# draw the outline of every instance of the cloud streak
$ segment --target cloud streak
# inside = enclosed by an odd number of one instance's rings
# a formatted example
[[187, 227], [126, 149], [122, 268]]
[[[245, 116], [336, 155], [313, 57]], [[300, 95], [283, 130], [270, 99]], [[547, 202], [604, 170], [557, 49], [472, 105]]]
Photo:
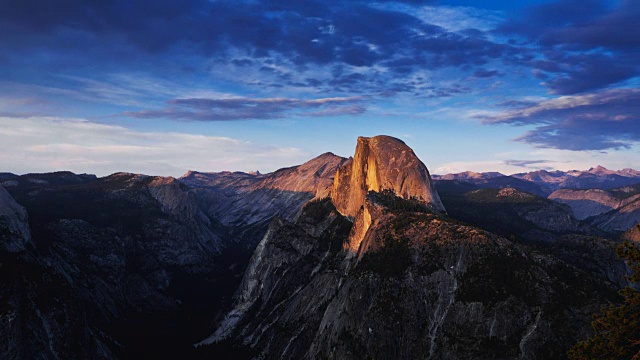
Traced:
[[640, 88], [609, 90], [581, 95], [565, 96], [532, 104], [506, 110], [495, 115], [479, 116], [485, 124], [508, 124], [518, 126], [537, 126], [532, 130], [527, 132], [515, 140], [539, 147], [572, 150], [598, 150], [630, 148], [633, 143], [640, 141]]
[[266, 172], [308, 160], [309, 155], [297, 148], [259, 144], [228, 137], [196, 135], [186, 133], [137, 131], [118, 126], [101, 124], [79, 119], [40, 117], [17, 118], [0, 117], [0, 152], [2, 156], [2, 170], [17, 173], [69, 170], [80, 173], [95, 173], [97, 168], [100, 176], [120, 171], [139, 172], [148, 174], [180, 176], [190, 169], [205, 171], [239, 170], [246, 171], [257, 169]]
[[216, 99], [202, 98], [173, 99], [168, 101], [168, 108], [157, 110], [148, 110], [125, 112], [124, 115], [139, 118], [166, 118], [174, 120], [199, 121], [224, 121], [280, 119], [290, 117], [311, 117], [326, 116], [359, 115], [366, 111], [365, 107], [358, 104], [363, 99], [359, 97], [342, 97], [309, 99], [311, 100], [288, 98], [244, 98], [222, 98]]

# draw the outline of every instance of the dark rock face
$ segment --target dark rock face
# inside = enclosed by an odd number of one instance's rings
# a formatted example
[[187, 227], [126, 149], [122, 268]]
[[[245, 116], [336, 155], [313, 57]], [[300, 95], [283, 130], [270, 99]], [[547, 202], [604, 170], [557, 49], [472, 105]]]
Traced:
[[566, 349], [589, 332], [590, 314], [603, 302], [615, 297], [614, 286], [603, 276], [595, 275], [547, 255], [532, 253], [520, 246], [479, 229], [458, 224], [441, 215], [390, 209], [376, 197], [367, 197], [368, 206], [379, 210], [360, 247], [369, 247], [362, 257], [355, 257], [335, 244], [353, 242], [354, 229], [346, 236], [345, 220], [327, 200], [313, 205], [325, 210], [306, 209], [296, 223], [275, 221], [255, 253], [236, 296], [236, 304], [214, 335], [200, 344], [205, 345], [226, 338], [253, 349], [260, 357], [277, 359], [316, 358], [419, 358], [462, 359], [563, 358]]
[[[223, 228], [201, 211], [195, 196], [186, 185], [174, 179], [120, 173], [89, 182], [63, 185], [37, 184], [31, 183], [10, 188], [14, 195], [29, 211], [33, 245], [18, 254], [1, 251], [0, 338], [8, 340], [7, 349], [0, 349], [0, 353], [11, 358], [51, 358], [55, 359], [114, 358], [138, 356], [138, 349], [148, 355], [159, 354], [170, 355], [174, 349], [180, 354], [189, 353], [193, 332], [203, 331], [216, 312], [211, 307], [238, 282], [233, 278], [222, 280], [224, 276], [233, 274], [227, 268], [233, 262], [222, 257], [226, 235]], [[14, 228], [29, 229], [25, 218], [15, 217]], [[200, 317], [180, 325], [180, 322], [193, 317], [196, 312]], [[5, 223], [0, 233], [8, 233]], [[157, 341], [165, 336], [170, 342]], [[0, 188], [4, 200], [5, 190]]]
[[475, 189], [441, 180], [436, 186], [441, 190], [441, 197], [451, 216], [509, 238], [520, 239], [524, 241], [537, 243], [552, 242], [559, 236], [571, 233], [579, 233], [589, 235], [598, 235], [600, 231], [574, 218], [571, 208], [567, 205], [511, 188], [495, 189]]
[[26, 211], [23, 207], [16, 203], [8, 192], [4, 188], [0, 187], [0, 252], [8, 252], [12, 253], [25, 251], [27, 246], [30, 242], [31, 236], [28, 224], [28, 216]]
[[363, 204], [368, 191], [392, 190], [397, 196], [407, 199], [414, 198], [438, 211], [445, 211], [426, 167], [409, 147], [400, 140], [387, 136], [377, 136], [372, 138], [359, 137], [354, 157], [347, 163], [338, 169], [331, 194], [331, 199], [340, 213], [349, 217], [355, 217]]

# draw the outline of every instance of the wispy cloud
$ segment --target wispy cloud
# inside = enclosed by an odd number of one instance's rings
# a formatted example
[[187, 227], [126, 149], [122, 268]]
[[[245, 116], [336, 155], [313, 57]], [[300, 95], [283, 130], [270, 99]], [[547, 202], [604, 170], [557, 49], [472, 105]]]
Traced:
[[630, 148], [633, 143], [640, 141], [640, 89], [631, 89], [616, 89], [581, 95], [565, 96], [509, 109], [497, 114], [492, 115], [478, 116], [486, 124], [509, 124], [519, 126], [538, 126], [515, 140], [541, 147], [572, 150], [597, 150]]
[[124, 115], [140, 118], [166, 118], [176, 120], [205, 121], [230, 121], [260, 119], [281, 119], [285, 117], [359, 115], [367, 110], [364, 106], [357, 104], [364, 99], [357, 97], [345, 97], [306, 99], [282, 98], [258, 98], [235, 97], [231, 98], [194, 98], [169, 100], [166, 109], [125, 112]]
[[539, 165], [551, 162], [548, 160], [520, 160], [508, 159], [504, 160], [504, 164], [508, 166], [513, 166], [531, 169], [542, 170], [550, 170], [554, 167], [546, 166], [541, 166]]
[[36, 117], [18, 118], [0, 117], [0, 153], [2, 157], [2, 170], [18, 173], [69, 170], [77, 172], [94, 172], [99, 169], [98, 176], [120, 171], [141, 172], [149, 174], [180, 176], [190, 169], [205, 171], [240, 170], [259, 170], [265, 172], [307, 161], [309, 155], [297, 148], [249, 142], [234, 138], [198, 135], [173, 132], [155, 132], [137, 131], [118, 126], [101, 124], [80, 119]]

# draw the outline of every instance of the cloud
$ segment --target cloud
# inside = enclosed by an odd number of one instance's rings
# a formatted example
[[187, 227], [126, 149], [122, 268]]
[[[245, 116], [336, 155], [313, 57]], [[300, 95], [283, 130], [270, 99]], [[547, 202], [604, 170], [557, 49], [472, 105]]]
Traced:
[[91, 173], [97, 172], [100, 176], [121, 171], [140, 172], [152, 175], [165, 175], [180, 176], [190, 169], [204, 171], [240, 170], [244, 171], [255, 170], [266, 172], [308, 160], [309, 155], [297, 148], [254, 143], [227, 137], [196, 135], [186, 133], [137, 131], [118, 126], [101, 124], [80, 119], [41, 117], [28, 117], [22, 118], [0, 117], [0, 152], [2, 156], [2, 170], [17, 173], [69, 170], [80, 173], [86, 172]]
[[548, 160], [522, 160], [506, 159], [508, 160], [504, 160], [504, 164], [508, 166], [513, 166], [526, 168], [535, 169], [552, 170], [553, 168], [549, 166], [531, 166], [534, 165], [541, 164], [551, 162]]
[[560, 97], [506, 110], [498, 114], [479, 116], [485, 124], [509, 124], [519, 126], [537, 126], [515, 140], [522, 142], [532, 144], [538, 147], [573, 150], [598, 150], [631, 148], [632, 144], [640, 141], [640, 89], [634, 88], [601, 91], [594, 93]]
[[366, 111], [365, 107], [355, 104], [363, 100], [359, 97], [347, 97], [321, 98], [308, 100], [288, 98], [246, 98], [234, 97], [232, 98], [220, 98], [216, 99], [206, 98], [173, 99], [168, 101], [168, 107], [160, 110], [148, 110], [127, 112], [123, 115], [139, 118], [166, 118], [174, 120], [209, 121], [230, 121], [260, 119], [280, 119], [293, 116], [321, 116], [358, 115]]
[[[6, 50], [0, 62], [6, 68], [32, 69], [31, 73], [44, 69], [47, 73], [70, 72], [134, 72], [155, 72], [159, 77], [169, 74], [187, 75], [206, 71], [206, 67], [216, 75], [233, 72], [233, 82], [266, 89], [288, 87], [311, 88], [319, 92], [366, 93], [381, 93], [390, 87], [394, 93], [419, 94], [423, 85], [438, 86], [426, 77], [417, 82], [412, 75], [428, 69], [432, 70], [453, 67], [472, 72], [468, 67], [517, 56], [518, 51], [510, 46], [490, 40], [484, 31], [483, 12], [469, 8], [423, 6], [423, 1], [403, 1], [404, 5], [391, 1], [372, 3], [362, 1], [340, 2], [326, 0], [297, 2], [268, 0], [260, 1], [191, 1], [161, 0], [148, 7], [141, 2], [66, 0], [54, 6], [47, 0], [27, 0], [8, 3], [0, 14], [0, 42]], [[457, 20], [444, 25], [436, 20], [442, 17], [428, 15], [437, 10]], [[89, 87], [101, 87], [105, 84], [85, 84]], [[119, 97], [127, 94], [113, 93]]]
[[560, 1], [533, 6], [524, 12], [524, 16], [512, 18], [499, 26], [498, 32], [505, 36], [522, 36], [535, 45], [531, 47], [539, 53], [528, 64], [537, 69], [536, 76], [547, 79], [544, 83], [554, 94], [573, 94], [600, 89], [632, 79], [640, 75], [640, 38], [633, 30], [640, 21], [640, 7], [635, 0], [621, 0], [615, 7], [611, 7], [609, 2], [602, 0], [560, 0]]

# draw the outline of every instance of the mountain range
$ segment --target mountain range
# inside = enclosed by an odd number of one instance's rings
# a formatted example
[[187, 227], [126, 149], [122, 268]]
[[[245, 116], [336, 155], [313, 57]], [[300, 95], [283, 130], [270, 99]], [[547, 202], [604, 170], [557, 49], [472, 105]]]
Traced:
[[303, 164], [266, 174], [234, 172], [213, 173], [189, 171], [180, 179], [123, 173], [103, 177], [65, 172], [18, 175], [0, 172], [0, 339], [0, 357], [57, 359], [165, 357], [198, 358], [350, 358], [529, 359], [564, 358], [567, 348], [590, 335], [590, 315], [601, 306], [618, 300], [617, 290], [627, 285], [628, 268], [613, 252], [621, 234], [635, 240], [633, 225], [639, 221], [638, 202], [640, 175], [634, 170], [612, 171], [599, 167], [583, 172], [540, 172], [507, 176], [497, 173], [466, 173], [434, 176], [403, 141], [387, 136], [359, 137], [353, 157], [346, 159], [327, 152]]
[[477, 173], [468, 171], [460, 173], [433, 176], [434, 180], [453, 180], [469, 182], [481, 187], [498, 188], [508, 186], [543, 196], [548, 196], [554, 191], [561, 189], [602, 189], [606, 190], [640, 183], [640, 171], [628, 168], [616, 171], [607, 169], [599, 165], [584, 171], [575, 170], [567, 171], [554, 171], [540, 170], [524, 173], [518, 173], [510, 175], [506, 175], [496, 172]]

